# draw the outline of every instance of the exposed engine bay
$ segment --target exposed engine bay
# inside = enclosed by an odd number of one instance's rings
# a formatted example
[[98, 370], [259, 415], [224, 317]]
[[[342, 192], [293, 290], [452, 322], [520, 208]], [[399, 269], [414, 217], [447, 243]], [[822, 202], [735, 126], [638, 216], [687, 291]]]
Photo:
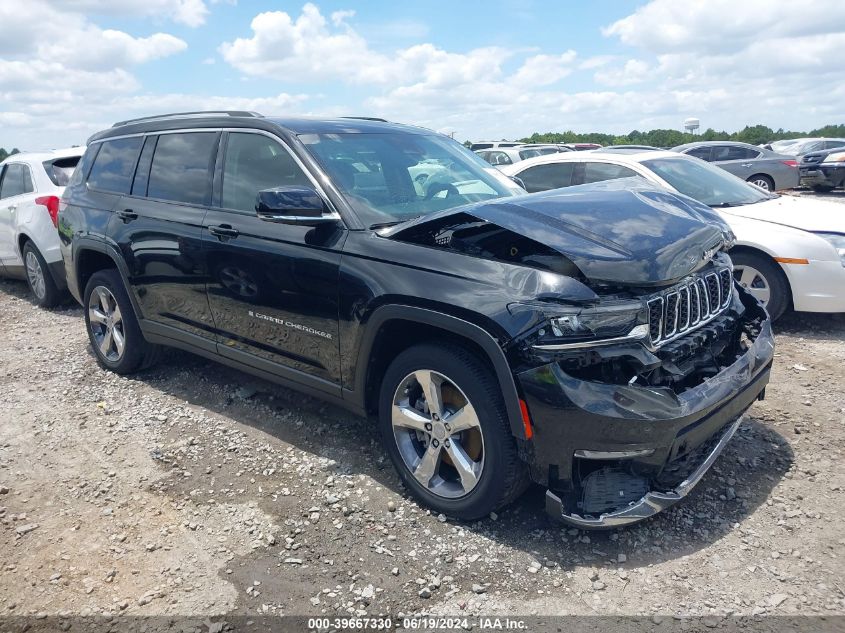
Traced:
[[401, 240], [421, 245], [452, 250], [463, 254], [536, 268], [579, 279], [583, 279], [581, 272], [573, 262], [557, 251], [530, 238], [467, 214], [455, 214], [412, 227], [402, 233]]

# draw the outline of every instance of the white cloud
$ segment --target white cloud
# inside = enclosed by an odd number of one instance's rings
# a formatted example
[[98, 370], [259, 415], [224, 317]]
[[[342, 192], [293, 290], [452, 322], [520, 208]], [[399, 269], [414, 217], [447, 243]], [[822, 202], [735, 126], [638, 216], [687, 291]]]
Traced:
[[811, 5], [763, 0], [690, 0], [682, 3], [672, 0], [652, 0], [628, 16], [603, 29], [605, 36], [617, 36], [626, 44], [658, 53], [673, 52], [720, 54], [736, 52], [761, 39], [773, 39], [841, 32], [845, 19], [845, 4], [837, 0], [814, 0]]
[[[582, 51], [509, 47], [447, 48], [426, 41], [429, 25], [410, 21], [401, 30], [390, 21], [360, 23], [354, 11], [343, 9], [324, 13], [314, 4], [306, 4], [300, 12], [268, 11], [255, 16], [249, 29], [219, 46], [218, 52], [225, 63], [239, 71], [248, 88], [264, 87], [266, 98], [248, 99], [182, 94], [155, 94], [155, 85], [142, 86], [132, 71], [137, 65], [179, 53], [186, 43], [167, 33], [127, 33], [91, 23], [84, 13], [154, 17], [182, 24], [201, 24], [210, 5], [232, 0], [64, 0], [29, 0], [26, 12], [0, 0], [0, 108], [4, 127], [15, 130], [17, 145], [36, 148], [58, 145], [62, 139], [78, 141], [116, 120], [166, 111], [218, 108], [252, 109], [267, 113], [364, 114], [456, 132], [457, 139], [521, 137], [536, 131], [567, 130], [621, 132], [658, 127], [680, 128], [685, 116], [700, 116], [703, 126], [729, 130], [755, 123], [804, 129], [845, 119], [845, 66], [833, 63], [845, 46], [845, 3], [815, 0], [812, 11], [795, 3], [724, 2], [652, 0], [602, 31], [619, 44], [614, 54], [583, 55]], [[314, 86], [314, 97], [300, 94], [302, 84]], [[216, 58], [199, 56], [197, 69]], [[61, 78], [46, 84], [42, 77]]]
[[[26, 11], [21, 11], [11, 3], [0, 3], [0, 24], [4, 25], [4, 35], [0, 40], [0, 50], [3, 54], [2, 60], [45, 61], [59, 63], [68, 69], [94, 69], [107, 70], [146, 62], [183, 51], [188, 45], [182, 40], [166, 33], [156, 33], [147, 37], [134, 37], [124, 32], [110, 29], [104, 30], [76, 13], [62, 12], [43, 0], [29, 0]], [[7, 28], [11, 37], [5, 36]]]
[[626, 86], [640, 83], [649, 78], [651, 72], [651, 68], [647, 62], [636, 59], [629, 59], [622, 67], [609, 68], [605, 68], [596, 72], [594, 78], [597, 83], [610, 86]]
[[518, 70], [513, 78], [515, 84], [528, 87], [535, 86], [544, 86], [556, 83], [571, 73], [576, 54], [575, 50], [571, 50], [556, 56], [541, 54], [528, 58]]
[[209, 11], [203, 0], [48, 0], [55, 10], [67, 12], [94, 13], [109, 15], [131, 15], [164, 17], [191, 27], [197, 27], [204, 24]]

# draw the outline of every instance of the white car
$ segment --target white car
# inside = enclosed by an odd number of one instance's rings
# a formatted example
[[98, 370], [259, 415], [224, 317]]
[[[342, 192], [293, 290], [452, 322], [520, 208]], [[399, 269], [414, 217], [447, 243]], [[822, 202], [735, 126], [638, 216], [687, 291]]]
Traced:
[[560, 146], [548, 144], [526, 144], [513, 147], [502, 147], [490, 149], [484, 149], [475, 151], [475, 153], [488, 163], [497, 167], [509, 165], [531, 158], [544, 155], [572, 151], [568, 149]]
[[0, 164], [0, 275], [26, 280], [37, 303], [43, 307], [53, 307], [63, 298], [66, 284], [64, 267], [60, 251], [57, 221], [59, 202], [66, 185], [85, 148], [80, 147], [41, 153], [20, 153], [10, 156]]
[[797, 311], [820, 312], [845, 312], [845, 209], [839, 204], [816, 199], [768, 193], [702, 160], [668, 151], [654, 151], [626, 154], [598, 152], [576, 154], [555, 154], [531, 159], [501, 168], [502, 172], [521, 181], [528, 192], [533, 192], [618, 178], [639, 177], [653, 184], [684, 194], [717, 210], [735, 233], [737, 241], [730, 254], [733, 261], [735, 278], [765, 305], [774, 320], [790, 307]]

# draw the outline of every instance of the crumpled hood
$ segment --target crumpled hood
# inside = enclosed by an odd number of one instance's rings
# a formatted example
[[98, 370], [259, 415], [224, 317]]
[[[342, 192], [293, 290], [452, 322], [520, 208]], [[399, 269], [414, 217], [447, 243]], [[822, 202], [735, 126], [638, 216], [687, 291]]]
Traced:
[[845, 208], [840, 204], [828, 201], [789, 195], [781, 195], [772, 199], [753, 204], [727, 208], [719, 209], [721, 213], [728, 216], [732, 215], [779, 224], [811, 232], [829, 232], [845, 234]]
[[616, 284], [635, 285], [656, 285], [674, 282], [703, 266], [732, 235], [724, 221], [708, 207], [685, 196], [646, 184], [641, 179], [622, 179], [476, 203], [428, 215], [416, 221], [395, 227], [384, 236], [391, 238], [410, 226], [417, 226], [454, 214], [463, 213], [491, 223], [550, 247], [572, 261], [589, 280]]

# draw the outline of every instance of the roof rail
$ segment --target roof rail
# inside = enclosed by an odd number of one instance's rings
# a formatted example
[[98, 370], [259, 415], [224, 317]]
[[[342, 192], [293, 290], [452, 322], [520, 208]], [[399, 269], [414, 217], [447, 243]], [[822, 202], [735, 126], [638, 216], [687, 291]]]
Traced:
[[163, 120], [175, 118], [183, 118], [194, 117], [199, 118], [208, 116], [221, 115], [236, 117], [252, 117], [263, 118], [263, 115], [252, 111], [228, 110], [221, 110], [219, 111], [195, 111], [171, 113], [137, 118], [122, 121], [114, 123], [112, 127], [118, 127], [130, 124], [150, 121]]
[[386, 123], [390, 121], [383, 118], [376, 117], [358, 116], [343, 116], [339, 117], [344, 119], [361, 120], [371, 121], [378, 122], [384, 122]]

